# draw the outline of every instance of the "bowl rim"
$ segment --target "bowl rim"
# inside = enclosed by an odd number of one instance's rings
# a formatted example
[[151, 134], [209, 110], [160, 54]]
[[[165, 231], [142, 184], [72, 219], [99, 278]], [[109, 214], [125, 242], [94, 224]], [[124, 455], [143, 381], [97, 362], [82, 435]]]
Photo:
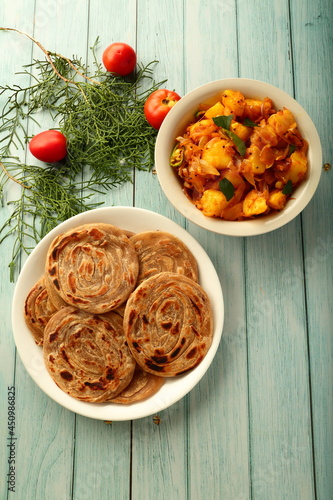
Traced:
[[[155, 145], [155, 168], [161, 188], [171, 204], [188, 220], [205, 229], [219, 234], [231, 236], [254, 236], [270, 232], [279, 228], [290, 222], [301, 213], [311, 200], [319, 184], [322, 168], [322, 148], [318, 132], [312, 120], [306, 111], [293, 97], [283, 90], [269, 83], [254, 79], [236, 77], [210, 81], [191, 90], [175, 104], [165, 118], [158, 132]], [[227, 88], [239, 90], [249, 97], [268, 97], [272, 99], [274, 104], [286, 102], [286, 107], [290, 108], [296, 119], [299, 129], [309, 144], [308, 156], [309, 160], [309, 172], [305, 179], [295, 190], [295, 196], [289, 200], [285, 208], [280, 212], [254, 219], [241, 221], [229, 221], [205, 216], [193, 204], [182, 191], [180, 180], [175, 172], [170, 175], [169, 157], [178, 131], [189, 121], [183, 118], [194, 113], [198, 104], [207, 100]], [[282, 103], [275, 107], [281, 109]], [[311, 142], [307, 139], [311, 136]]]

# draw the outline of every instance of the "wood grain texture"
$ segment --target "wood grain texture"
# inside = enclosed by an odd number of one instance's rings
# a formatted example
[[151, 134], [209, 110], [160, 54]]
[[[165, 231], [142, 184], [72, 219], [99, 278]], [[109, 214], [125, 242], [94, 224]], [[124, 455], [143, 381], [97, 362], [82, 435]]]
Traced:
[[[17, 373], [15, 382], [22, 395], [17, 404], [18, 422], [24, 431], [24, 438], [20, 441], [21, 445], [18, 452], [17, 470], [21, 470], [22, 478], [17, 486], [18, 496], [24, 498], [28, 490], [30, 498], [59, 498], [62, 494], [65, 498], [71, 496], [73, 479], [72, 474], [68, 475], [68, 470], [73, 470], [75, 415], [59, 406], [43, 395], [40, 400], [41, 404], [36, 418], [32, 417], [35, 413], [33, 404], [40, 392], [32, 380], [26, 374], [18, 357], [17, 362]], [[70, 50], [70, 58], [73, 54], [74, 44], [77, 51], [85, 53], [87, 43], [86, 34], [79, 35], [81, 29], [79, 25], [76, 13], [79, 6], [79, 1], [72, 2], [66, 6], [66, 17], [61, 5], [55, 2], [46, 3], [36, 0], [35, 7], [37, 13], [34, 18], [34, 27], [29, 32], [48, 50], [66, 55]], [[31, 136], [41, 130], [51, 128], [55, 125], [48, 116], [39, 116], [39, 126], [32, 122], [28, 122], [28, 132]], [[29, 58], [40, 59], [45, 58], [42, 52], [34, 43]], [[80, 2], [81, 13], [81, 21], [87, 26], [87, 2]], [[30, 152], [27, 156], [27, 161], [33, 161]], [[20, 464], [30, 464], [26, 469]], [[30, 40], [24, 40], [30, 47]], [[86, 16], [83, 15], [85, 5]], [[62, 36], [65, 31], [67, 36]]]
[[[189, 395], [189, 498], [197, 500], [205, 497], [207, 490], [213, 498], [219, 498], [222, 490], [227, 498], [247, 498], [250, 493], [247, 385], [247, 355], [246, 351], [244, 287], [244, 242], [242, 238], [238, 239], [210, 234], [192, 224], [188, 224], [189, 230], [203, 246], [212, 260], [218, 272], [224, 293], [225, 309], [225, 323], [220, 347], [214, 362], [205, 377]], [[236, 16], [236, 5], [232, 2], [203, 2], [198, 1], [185, 3], [184, 38], [186, 87], [187, 91], [210, 80], [238, 76], [238, 62]], [[207, 19], [207, 12], [211, 13]]]
[[[151, 416], [133, 423], [132, 474], [132, 496], [137, 500], [142, 500], [159, 496], [163, 498], [187, 498], [187, 492], [187, 429], [186, 402], [183, 400], [158, 414], [162, 424], [154, 424]], [[138, 5], [137, 28], [138, 39], [137, 44], [137, 52], [145, 65], [152, 61], [157, 61], [154, 67], [154, 78], [155, 82], [168, 81], [161, 87], [174, 89], [182, 95], [183, 89], [183, 16], [182, 3], [175, 1], [152, 3], [148, 0], [139, 0]], [[184, 227], [184, 220], [169, 203], [159, 185], [157, 177], [154, 173], [140, 172], [136, 171], [135, 176], [135, 184], [134, 197], [135, 206], [155, 211], [170, 218]], [[165, 28], [166, 20], [172, 20], [172, 37]], [[163, 226], [155, 229], [163, 230]]]
[[[156, 60], [154, 65], [153, 77], [155, 82], [164, 82], [160, 87], [174, 90], [183, 96], [184, 90], [184, 75], [182, 69], [184, 65], [183, 36], [183, 12], [182, 3], [174, 1], [155, 3], [145, 0], [140, 0], [138, 9], [137, 28], [138, 37], [137, 44], [137, 52], [144, 65]], [[135, 176], [134, 202], [135, 206], [155, 211], [169, 217], [180, 225], [184, 225], [183, 217], [173, 208], [160, 188], [156, 174], [136, 171]], [[164, 28], [166, 19], [172, 19], [173, 33], [172, 37]], [[146, 81], [149, 89], [150, 82]]]
[[[309, 403], [308, 362], [304, 282], [300, 279], [293, 287], [287, 286], [289, 275], [284, 271], [285, 267], [292, 269], [302, 261], [302, 246], [300, 217], [284, 228], [262, 237], [249, 238], [246, 242], [246, 259], [245, 263], [246, 287], [249, 388], [249, 411], [252, 493], [255, 498], [287, 498], [312, 499], [314, 495], [314, 482], [312, 466], [311, 411]], [[241, 50], [240, 57], [241, 74], [275, 84], [289, 93], [293, 93], [291, 38], [288, 2], [262, 3], [239, 2], [238, 18]], [[255, 19], [255, 23], [247, 24], [247, 29], [242, 29], [250, 15]]]
[[[325, 500], [333, 497], [333, 478], [331, 473], [333, 452], [333, 360], [332, 324], [333, 310], [332, 305], [333, 283], [332, 267], [333, 239], [333, 224], [331, 215], [333, 203], [333, 184], [332, 173], [323, 171], [316, 195], [302, 214], [304, 249], [304, 271], [306, 287], [309, 353], [313, 431], [314, 464], [317, 498]], [[333, 64], [331, 55], [333, 43], [331, 27], [333, 20], [333, 9], [330, 0], [317, 3], [291, 2], [291, 23], [293, 34], [293, 52], [296, 98], [309, 113], [317, 127], [321, 140], [323, 152], [323, 163], [332, 161], [333, 152], [331, 131], [333, 125], [332, 118]]]
[[131, 436], [131, 422], [123, 422], [106, 423], [83, 417], [76, 416], [75, 444], [75, 456], [73, 474], [73, 500], [88, 500], [95, 498], [125, 499], [130, 497], [130, 482]]
[[[16, 352], [11, 327], [11, 306], [14, 284], [9, 284], [9, 270], [8, 266], [14, 242], [15, 234], [1, 243], [1, 271], [0, 288], [2, 308], [0, 334], [0, 395], [0, 414], [1, 418], [0, 431], [0, 498], [7, 498], [8, 490], [7, 477], [8, 471], [8, 431], [7, 426], [8, 404], [8, 387], [16, 386], [15, 371]], [[3, 52], [0, 65], [1, 71], [1, 85], [8, 83], [7, 79], [13, 81], [15, 74], [31, 57], [31, 45], [18, 37], [13, 33], [2, 33], [1, 48]], [[20, 28], [20, 24], [11, 6], [8, 4], [0, 9], [0, 25]], [[7, 205], [10, 198], [19, 196], [20, 187], [16, 184], [11, 187], [10, 193], [6, 193], [1, 208], [0, 223], [1, 227], [11, 214], [11, 207]], [[25, 19], [25, 28], [31, 31], [33, 24], [33, 18], [31, 9], [33, 2], [20, 1], [17, 6], [21, 11]], [[1, 110], [5, 104], [4, 96], [0, 96]], [[20, 397], [16, 393], [16, 398]], [[19, 432], [16, 427], [15, 431]]]
[[[185, 398], [157, 414], [134, 421], [106, 423], [75, 415], [48, 398], [29, 377], [16, 352], [11, 330], [11, 303], [14, 285], [9, 284], [7, 262], [13, 239], [1, 243], [0, 296], [3, 309], [0, 336], [0, 499], [81, 500], [96, 498], [103, 500], [201, 500], [207, 497], [219, 500], [329, 500], [333, 497], [333, 370], [332, 307], [333, 284], [332, 267], [332, 174], [324, 171], [317, 192], [304, 212], [284, 228], [260, 237], [235, 238], [209, 233], [185, 220], [168, 202], [153, 172], [134, 172], [133, 181], [104, 195], [95, 194], [94, 200], [108, 205], [137, 206], [165, 215], [187, 229], [205, 249], [217, 270], [223, 289], [225, 305], [225, 321], [221, 343], [211, 367], [196, 387]], [[114, 41], [124, 41], [136, 48], [139, 61], [145, 64], [155, 59], [153, 78], [182, 95], [207, 81], [238, 76], [264, 80], [295, 96], [314, 121], [322, 141], [324, 162], [332, 162], [332, 35], [333, 11], [330, 0], [280, 0], [161, 0], [157, 3], [146, 0], [98, 0], [17, 0], [3, 0], [0, 15], [0, 26], [15, 27], [33, 35], [48, 49], [68, 56], [77, 55], [92, 64], [90, 48], [99, 36], [97, 56], [101, 57], [103, 49]], [[16, 34], [0, 32], [1, 49], [0, 76], [2, 85], [22, 82], [14, 73], [42, 53], [29, 40]], [[7, 491], [7, 387], [16, 386], [16, 493]], [[5, 198], [0, 214], [0, 224], [7, 219], [10, 209]], [[35, 133], [39, 127], [29, 122], [29, 134]], [[40, 125], [50, 128], [47, 118], [41, 117]], [[18, 195], [19, 187], [13, 184], [11, 194]], [[32, 369], [40, 368], [33, 356]]]

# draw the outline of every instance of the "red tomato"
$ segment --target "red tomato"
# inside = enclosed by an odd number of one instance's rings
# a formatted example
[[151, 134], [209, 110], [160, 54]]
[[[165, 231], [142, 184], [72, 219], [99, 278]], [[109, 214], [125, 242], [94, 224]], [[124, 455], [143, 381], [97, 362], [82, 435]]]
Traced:
[[42, 131], [44, 132], [39, 133], [32, 138], [29, 144], [29, 148], [31, 153], [39, 160], [50, 163], [57, 162], [61, 160], [66, 157], [67, 151], [66, 142], [66, 138], [61, 132], [54, 130]]
[[113, 43], [106, 48], [103, 53], [102, 58], [103, 63], [107, 71], [118, 74], [122, 76], [125, 76], [131, 73], [135, 69], [137, 59], [135, 51], [132, 47], [125, 43]]
[[176, 92], [170, 91], [166, 89], [158, 89], [151, 94], [146, 101], [144, 106], [144, 110], [145, 116], [149, 124], [155, 129], [159, 129], [165, 117], [171, 109], [181, 98]]

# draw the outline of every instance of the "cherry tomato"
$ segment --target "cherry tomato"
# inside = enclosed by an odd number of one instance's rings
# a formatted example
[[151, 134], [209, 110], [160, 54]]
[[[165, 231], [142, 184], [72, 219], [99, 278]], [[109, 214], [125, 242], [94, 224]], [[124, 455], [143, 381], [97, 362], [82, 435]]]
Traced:
[[165, 117], [171, 109], [181, 98], [176, 92], [165, 89], [159, 89], [151, 93], [146, 101], [144, 106], [144, 110], [145, 116], [149, 124], [154, 128], [159, 129]]
[[104, 50], [102, 57], [102, 61], [107, 71], [117, 74], [121, 76], [125, 76], [131, 73], [135, 68], [137, 59], [135, 51], [132, 47], [125, 43], [113, 43]]
[[29, 144], [29, 148], [31, 153], [39, 160], [50, 163], [57, 162], [61, 160], [66, 157], [67, 151], [66, 142], [66, 138], [61, 132], [54, 130], [48, 130], [37, 134], [31, 140]]

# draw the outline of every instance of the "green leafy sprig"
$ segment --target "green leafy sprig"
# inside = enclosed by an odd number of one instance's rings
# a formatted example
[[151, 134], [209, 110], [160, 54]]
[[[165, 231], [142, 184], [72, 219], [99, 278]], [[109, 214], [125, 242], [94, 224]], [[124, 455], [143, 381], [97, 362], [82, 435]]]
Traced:
[[[153, 167], [156, 132], [146, 121], [143, 111], [144, 104], [149, 94], [166, 82], [155, 83], [153, 79], [153, 69], [154, 61], [145, 66], [138, 65], [135, 74], [125, 77], [105, 72], [96, 57], [97, 40], [91, 49], [93, 57], [93, 71], [76, 56], [71, 59], [45, 50], [41, 44], [28, 35], [22, 33], [35, 42], [45, 54], [45, 60], [36, 60], [24, 67], [23, 74], [28, 75], [31, 84], [25, 87], [17, 85], [0, 86], [0, 93], [6, 100], [0, 120], [0, 196], [2, 205], [6, 203], [12, 205], [12, 213], [0, 229], [0, 245], [9, 235], [15, 235], [10, 264], [10, 280], [14, 280], [14, 271], [21, 251], [28, 253], [43, 236], [62, 221], [83, 211], [89, 210], [103, 203], [91, 201], [95, 192], [103, 194], [127, 181], [131, 181], [134, 169], [149, 170]], [[23, 155], [30, 138], [27, 133], [29, 120], [38, 123], [38, 114], [47, 112], [51, 124], [57, 123], [57, 127], [67, 138], [68, 153], [65, 160], [57, 164], [47, 164], [40, 166], [28, 165], [17, 156], [20, 149]], [[11, 180], [20, 185], [20, 195], [14, 200], [6, 200], [6, 187]]]

